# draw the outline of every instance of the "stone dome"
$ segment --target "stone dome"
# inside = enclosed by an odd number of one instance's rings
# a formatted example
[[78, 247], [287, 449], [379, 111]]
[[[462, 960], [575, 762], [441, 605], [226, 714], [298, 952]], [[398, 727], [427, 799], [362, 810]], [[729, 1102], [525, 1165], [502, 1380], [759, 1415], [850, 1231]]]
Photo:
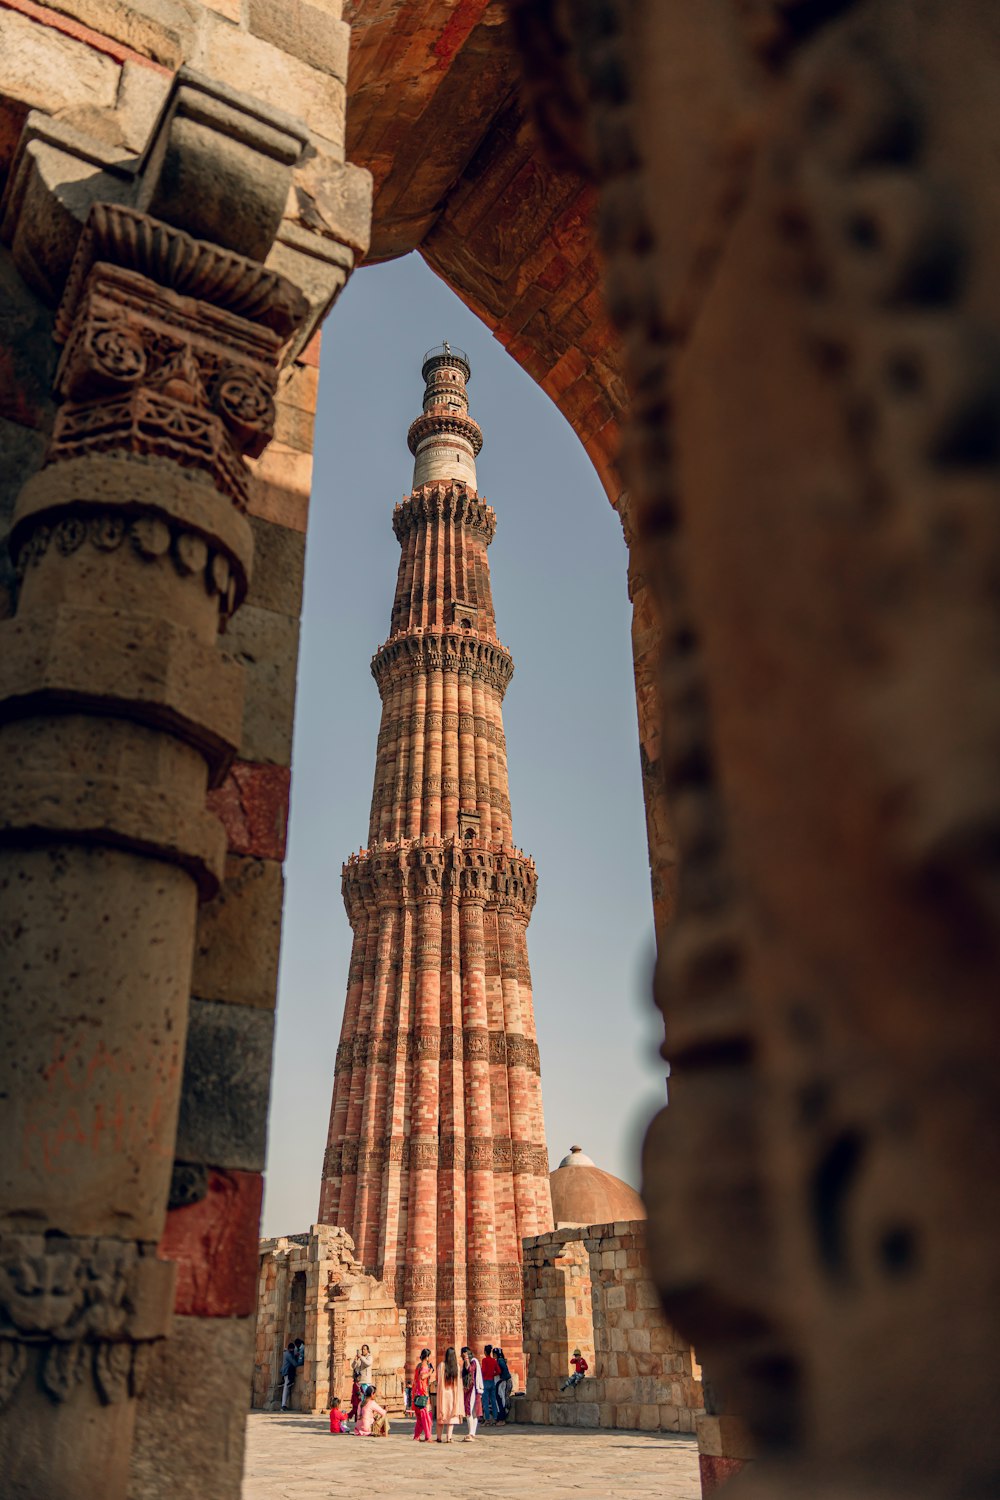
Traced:
[[625, 1182], [599, 1168], [579, 1146], [573, 1146], [550, 1177], [554, 1223], [556, 1228], [642, 1219], [646, 1219], [646, 1210], [637, 1192]]

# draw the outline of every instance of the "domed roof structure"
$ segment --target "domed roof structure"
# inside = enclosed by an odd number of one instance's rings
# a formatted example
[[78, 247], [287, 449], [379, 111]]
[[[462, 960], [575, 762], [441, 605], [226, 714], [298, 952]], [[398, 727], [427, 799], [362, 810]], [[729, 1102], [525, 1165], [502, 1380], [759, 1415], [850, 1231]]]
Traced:
[[600, 1169], [579, 1146], [573, 1146], [550, 1177], [554, 1221], [556, 1228], [645, 1219], [646, 1211], [639, 1194], [624, 1181]]

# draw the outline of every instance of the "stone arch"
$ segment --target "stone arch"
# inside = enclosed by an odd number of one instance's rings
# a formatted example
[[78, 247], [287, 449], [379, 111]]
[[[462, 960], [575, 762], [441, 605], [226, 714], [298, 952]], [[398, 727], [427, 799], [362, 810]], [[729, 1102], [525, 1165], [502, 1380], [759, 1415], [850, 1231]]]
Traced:
[[[536, 114], [522, 111], [499, 6], [472, 0], [429, 18], [424, 34], [392, 29], [416, 0], [357, 5], [352, 96], [371, 103], [350, 148], [377, 169], [382, 256], [420, 244], [569, 415], [617, 499], [632, 547], [641, 738], [653, 853], [670, 844], [666, 784], [685, 860], [684, 891], [658, 980], [677, 1083], [647, 1145], [651, 1237], [663, 1293], [765, 1450], [794, 1452], [799, 1490], [855, 1484], [908, 1495], [933, 1471], [948, 1491], [986, 1492], [996, 1472], [995, 1213], [996, 732], [994, 724], [997, 278], [993, 275], [996, 14], [984, 0], [912, 8], [903, 0], [747, 0], [710, 6], [509, 0]], [[29, 1494], [125, 1497], [134, 1399], [147, 1361], [160, 1427], [134, 1443], [144, 1494], [178, 1493], [177, 1467], [196, 1473], [205, 1430], [184, 1392], [192, 1361], [227, 1372], [247, 1355], [254, 1266], [241, 1267], [259, 1204], [294, 655], [294, 536], [304, 531], [316, 326], [368, 242], [365, 182], [343, 162], [347, 28], [324, 8], [224, 0], [184, 5], [63, 0], [58, 10], [7, 0], [0, 8], [0, 165], [4, 171], [5, 433], [12, 459], [0, 503], [24, 584], [6, 570], [1, 733], [4, 887], [18, 985], [39, 984], [45, 1005], [17, 991], [0, 1059], [28, 1056], [7, 1099], [46, 1120], [42, 1085], [66, 1072], [44, 1049], [63, 1021], [123, 1045], [137, 1019], [162, 1029], [168, 1076], [139, 1171], [124, 1171], [98, 1134], [102, 1177], [127, 1204], [110, 1229], [73, 1158], [93, 1138], [62, 1139], [66, 1178], [52, 1186], [29, 1164], [3, 1204], [12, 1271], [38, 1287], [68, 1273], [90, 1278], [114, 1251], [133, 1314], [106, 1308], [95, 1360], [65, 1357], [57, 1298], [40, 1337], [7, 1339], [0, 1464], [6, 1474], [28, 1391], [43, 1387]], [[584, 352], [582, 370], [545, 315], [593, 249], [579, 206], [600, 196], [611, 305], [634, 396], [625, 448], [632, 499], [624, 506], [609, 467], [624, 399], [623, 366], [587, 343], [601, 319], [597, 281], [562, 327]], [[53, 843], [60, 877], [93, 909], [134, 910], [99, 977], [130, 1002], [111, 1022], [90, 980], [62, 983]], [[239, 299], [240, 277], [209, 277], [193, 241], [244, 259], [255, 288], [252, 372], [223, 392], [204, 336]], [[211, 439], [183, 456], [133, 421], [144, 371], [158, 377], [156, 401], [190, 399]], [[88, 265], [110, 265], [119, 310], [128, 276], [149, 283], [126, 337], [90, 343]], [[109, 763], [137, 768], [132, 782], [82, 786], [69, 721], [100, 729]], [[134, 332], [153, 304], [177, 341], [180, 268], [199, 267], [177, 367]], [[591, 175], [550, 222], [561, 257], [526, 258], [519, 204], [544, 205]], [[202, 816], [207, 780], [230, 841], [226, 890], [205, 905], [196, 940], [193, 900], [217, 889], [226, 853]], [[177, 191], [187, 169], [222, 158], [235, 195]], [[249, 534], [217, 500], [236, 490], [257, 527], [259, 561], [246, 605]], [[231, 616], [228, 647], [247, 663], [247, 713], [214, 641]], [[73, 358], [54, 376], [54, 308], [64, 289]], [[112, 631], [126, 630], [143, 668], [130, 680], [98, 668], [118, 661]], [[245, 1065], [224, 1119], [206, 1108], [234, 1056]], [[408, 134], [381, 160], [380, 90]], [[72, 467], [100, 428], [99, 490]], [[142, 608], [100, 614], [113, 577]], [[565, 164], [553, 176], [532, 139], [534, 117]], [[154, 929], [170, 962], [153, 976], [139, 947]], [[964, 1376], [942, 1392], [935, 1352], [947, 1346]], [[160, 1237], [161, 1257], [182, 1267], [175, 1296], [147, 1249]], [[672, 862], [656, 872], [659, 915], [672, 903]], [[169, 1171], [187, 1015], [184, 1101]], [[104, 428], [79, 407], [106, 400]], [[309, 130], [279, 112], [298, 99]], [[196, 621], [199, 649], [172, 629]], [[151, 1102], [135, 1074], [136, 1111]]]

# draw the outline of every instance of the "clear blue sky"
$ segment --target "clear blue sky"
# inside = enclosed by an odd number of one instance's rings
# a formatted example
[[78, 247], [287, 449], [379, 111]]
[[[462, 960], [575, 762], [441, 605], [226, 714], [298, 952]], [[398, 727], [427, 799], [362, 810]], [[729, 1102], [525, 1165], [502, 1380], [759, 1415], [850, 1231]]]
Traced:
[[341, 861], [365, 842], [381, 703], [368, 664], [386, 635], [399, 553], [391, 527], [392, 506], [408, 490], [413, 469], [405, 434], [422, 401], [422, 352], [447, 338], [471, 357], [470, 408], [486, 439], [478, 463], [479, 491], [495, 508], [499, 524], [490, 555], [498, 633], [515, 658], [515, 674], [504, 704], [515, 842], [537, 859], [540, 892], [528, 934], [551, 1166], [577, 1142], [604, 1168], [638, 1185], [638, 1143], [651, 1113], [664, 1101], [664, 1066], [656, 1052], [662, 1033], [648, 993], [653, 942], [630, 647], [625, 548], [619, 523], [576, 437], [552, 403], [418, 256], [362, 270], [351, 280], [324, 333], [295, 727], [290, 828], [264, 1222], [266, 1235], [301, 1232], [315, 1219], [352, 935], [340, 895]]

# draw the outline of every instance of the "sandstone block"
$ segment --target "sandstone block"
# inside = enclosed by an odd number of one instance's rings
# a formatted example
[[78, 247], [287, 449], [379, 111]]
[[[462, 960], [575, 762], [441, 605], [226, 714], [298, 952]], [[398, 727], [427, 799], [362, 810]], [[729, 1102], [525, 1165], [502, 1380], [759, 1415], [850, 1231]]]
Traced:
[[0, 95], [52, 113], [81, 106], [111, 109], [115, 103], [122, 68], [116, 61], [80, 42], [11, 10], [0, 9]]
[[[129, 1491], [130, 1500], [202, 1500], [209, 1494], [216, 1500], [239, 1500], [246, 1407], [246, 1379], [234, 1378], [234, 1372], [250, 1371], [253, 1357], [254, 1319], [174, 1317], [169, 1339], [152, 1347], [145, 1400], [138, 1402]], [[205, 1441], [205, 1411], [211, 1411], [212, 1442]]]
[[735, 1458], [749, 1459], [755, 1456], [751, 1437], [745, 1423], [735, 1416], [719, 1416], [707, 1414], [699, 1414], [694, 1417], [694, 1428], [697, 1433], [699, 1452], [707, 1455], [718, 1456], [724, 1455]]
[[254, 541], [254, 562], [253, 575], [247, 599], [247, 603], [284, 615], [296, 617], [301, 614], [304, 570], [305, 537], [301, 532], [256, 518], [250, 518]]
[[298, 619], [246, 604], [235, 616], [229, 627], [226, 638], [226, 650], [244, 666], [246, 674], [246, 695], [240, 754], [242, 759], [286, 766], [290, 764], [299, 635]]
[[350, 28], [346, 23], [331, 14], [328, 7], [303, 0], [248, 0], [247, 11], [250, 32], [282, 50], [343, 82], [347, 79]]
[[202, 907], [199, 913], [191, 990], [199, 999], [221, 1001], [272, 1009], [275, 1002], [281, 932], [283, 885], [281, 866], [274, 861], [243, 858], [231, 855], [227, 858], [225, 882], [218, 896]]
[[660, 1417], [660, 1429], [666, 1431], [680, 1431], [680, 1413], [677, 1407], [669, 1403], [665, 1403], [659, 1407]]
[[99, 33], [171, 69], [175, 69], [188, 58], [195, 44], [198, 22], [197, 9], [181, 0], [56, 0], [52, 8], [73, 17], [88, 29]]
[[276, 405], [275, 440], [296, 451], [312, 454], [314, 438], [315, 418], [315, 411], [308, 411], [279, 399]]
[[236, 28], [211, 13], [206, 12], [194, 55], [188, 60], [213, 79], [246, 93], [277, 109], [289, 112], [301, 119], [343, 157], [346, 108], [346, 90], [343, 82], [293, 57], [265, 40]]
[[171, 1211], [157, 1252], [163, 1259], [177, 1263], [177, 1281], [174, 1308], [177, 1314], [208, 1318], [249, 1317], [255, 1312], [258, 1264], [258, 1237], [263, 1181], [259, 1173], [211, 1171], [206, 1198], [191, 1205]]
[[221, 822], [225, 830], [230, 854], [248, 855], [264, 860], [283, 861], [285, 853], [290, 784], [290, 773], [287, 767], [254, 764], [236, 760], [230, 768], [222, 785], [208, 794], [207, 807]]
[[178, 1159], [220, 1167], [254, 1172], [263, 1170], [273, 1033], [273, 1012], [247, 1006], [194, 999], [191, 1004], [176, 1150]]

